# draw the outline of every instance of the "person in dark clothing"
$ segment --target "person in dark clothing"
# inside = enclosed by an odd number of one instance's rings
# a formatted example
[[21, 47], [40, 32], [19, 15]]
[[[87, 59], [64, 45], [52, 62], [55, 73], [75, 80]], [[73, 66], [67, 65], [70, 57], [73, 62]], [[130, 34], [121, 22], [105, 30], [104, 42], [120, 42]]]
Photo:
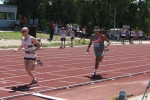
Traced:
[[50, 36], [49, 40], [53, 40], [54, 28], [54, 22], [52, 20], [49, 26], [50, 30]]

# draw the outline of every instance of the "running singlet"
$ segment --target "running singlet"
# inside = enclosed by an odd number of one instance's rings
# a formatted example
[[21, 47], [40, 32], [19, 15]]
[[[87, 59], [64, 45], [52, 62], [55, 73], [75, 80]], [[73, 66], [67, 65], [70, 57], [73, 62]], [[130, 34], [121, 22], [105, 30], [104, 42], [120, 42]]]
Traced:
[[25, 50], [24, 57], [27, 58], [36, 58], [36, 53], [32, 54], [29, 53], [34, 50], [35, 50], [35, 47], [31, 40], [31, 38], [34, 38], [31, 36], [29, 36], [27, 40], [24, 40], [24, 36], [22, 39], [22, 44], [24, 47], [24, 52]]
[[143, 32], [141, 31], [139, 31], [139, 37], [143, 36]]
[[61, 38], [66, 38], [66, 31], [65, 30], [61, 30], [60, 32], [61, 36]]
[[126, 33], [124, 32], [123, 31], [121, 36], [126, 36]]
[[86, 31], [82, 31], [82, 34], [86, 34]]
[[70, 32], [70, 36], [73, 37], [75, 37], [73, 33], [75, 32]]
[[133, 37], [135, 33], [133, 30], [130, 35], [131, 36]]
[[104, 48], [104, 41], [102, 35], [99, 35], [101, 36], [97, 38], [94, 33], [93, 35], [92, 33], [92, 38], [94, 49], [95, 54], [96, 53], [101, 52], [103, 52]]

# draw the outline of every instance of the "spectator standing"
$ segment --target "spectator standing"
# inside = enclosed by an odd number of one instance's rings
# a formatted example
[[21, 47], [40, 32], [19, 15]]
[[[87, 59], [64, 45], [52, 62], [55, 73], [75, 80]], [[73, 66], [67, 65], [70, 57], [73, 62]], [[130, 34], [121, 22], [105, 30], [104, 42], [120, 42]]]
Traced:
[[126, 30], [124, 28], [121, 33], [121, 44], [125, 44], [125, 41], [124, 43], [126, 36]]
[[58, 26], [57, 22], [55, 22], [54, 27], [55, 31], [54, 29], [54, 34], [58, 34]]
[[16, 29], [19, 30], [20, 30], [20, 20], [18, 18], [16, 21]]
[[39, 24], [38, 18], [35, 18], [34, 20], [34, 24], [37, 29]]
[[80, 28], [81, 27], [77, 26], [77, 37], [80, 37]]
[[58, 26], [58, 32], [59, 34], [62, 27], [61, 21], [59, 21]]
[[70, 31], [71, 43], [71, 47], [73, 47], [73, 43], [75, 35], [75, 32], [71, 30]]
[[60, 48], [64, 48], [63, 47], [65, 48], [66, 34], [66, 32], [64, 27], [62, 27], [62, 31], [61, 29], [59, 34], [61, 37], [61, 44]]
[[69, 27], [69, 32], [68, 37], [70, 34], [71, 29], [72, 31], [72, 24], [70, 22], [68, 29]]
[[16, 31], [17, 31], [16, 25], [16, 21], [14, 21], [11, 26], [12, 26], [13, 30]]
[[85, 26], [82, 30], [81, 40], [80, 38], [79, 42], [79, 44], [82, 39], [83, 39], [83, 44], [85, 44], [85, 37], [87, 33], [86, 30]]
[[67, 24], [66, 27], [66, 32], [69, 37], [69, 24]]
[[29, 23], [30, 26], [33, 26], [33, 20], [34, 19], [30, 18]]
[[133, 42], [135, 34], [135, 29], [133, 29], [130, 34], [130, 44], [133, 44]]
[[138, 33], [139, 43], [140, 44], [142, 44], [143, 33], [144, 32], [140, 29]]
[[48, 39], [53, 40], [54, 30], [54, 22], [52, 20], [49, 26], [50, 28], [50, 38]]
[[22, 20], [23, 24], [23, 27], [27, 27], [27, 20], [25, 16]]
[[72, 29], [74, 31], [75, 35], [76, 38], [77, 35], [77, 30], [76, 26], [73, 26]]

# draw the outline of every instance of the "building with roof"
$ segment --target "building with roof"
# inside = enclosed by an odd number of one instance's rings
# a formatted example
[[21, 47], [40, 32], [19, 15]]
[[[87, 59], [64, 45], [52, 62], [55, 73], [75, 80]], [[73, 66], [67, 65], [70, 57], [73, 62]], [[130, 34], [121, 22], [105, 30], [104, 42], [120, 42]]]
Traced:
[[12, 5], [8, 5], [0, 4], [0, 30], [10, 28], [13, 22], [16, 21], [17, 7], [18, 6]]

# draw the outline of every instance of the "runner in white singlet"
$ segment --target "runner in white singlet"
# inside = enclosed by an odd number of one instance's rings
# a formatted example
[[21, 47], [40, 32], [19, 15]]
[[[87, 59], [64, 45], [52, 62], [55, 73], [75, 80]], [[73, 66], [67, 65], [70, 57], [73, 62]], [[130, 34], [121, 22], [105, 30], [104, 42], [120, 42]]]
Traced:
[[[31, 71], [34, 69], [37, 64], [43, 65], [43, 64], [40, 60], [36, 60], [36, 51], [40, 49], [41, 45], [42, 44], [33, 37], [29, 35], [28, 36], [29, 29], [26, 27], [25, 27], [21, 29], [22, 35], [23, 35], [22, 42], [21, 46], [17, 49], [14, 50], [14, 52], [18, 52], [17, 51], [22, 49], [23, 47], [24, 49], [24, 63], [26, 71], [31, 78], [32, 78], [32, 82], [29, 84], [35, 84], [37, 83], [37, 79], [36, 79]], [[37, 47], [34, 46], [35, 43]]]

